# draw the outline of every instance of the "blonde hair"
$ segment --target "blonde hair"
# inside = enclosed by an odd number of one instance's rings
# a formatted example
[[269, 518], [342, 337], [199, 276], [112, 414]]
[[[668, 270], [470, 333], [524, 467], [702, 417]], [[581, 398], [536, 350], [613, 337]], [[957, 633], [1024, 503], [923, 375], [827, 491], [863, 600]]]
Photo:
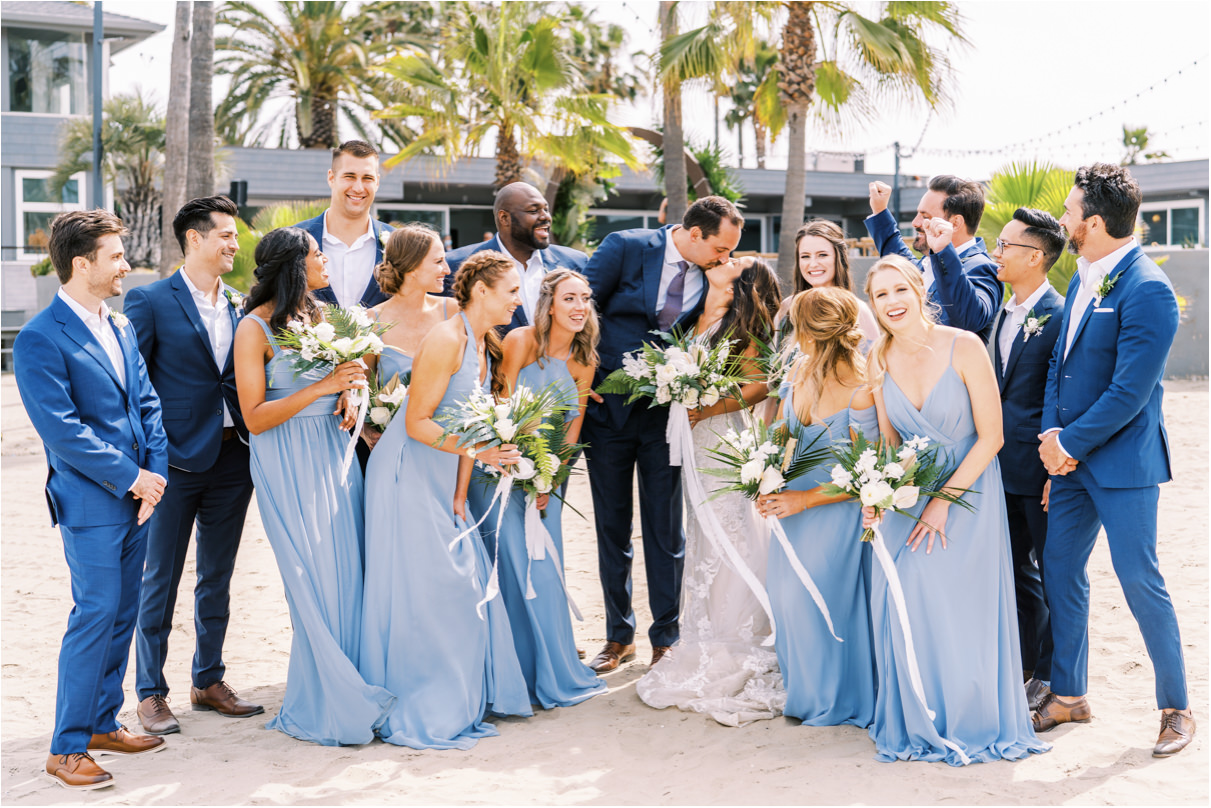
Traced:
[[864, 381], [865, 361], [860, 350], [864, 336], [858, 326], [858, 298], [851, 291], [838, 287], [817, 287], [801, 292], [793, 298], [789, 315], [799, 347], [804, 355], [795, 370], [796, 380], [804, 379], [808, 385], [811, 403], [809, 413], [813, 422], [818, 420], [817, 403], [827, 381], [835, 380], [846, 388], [858, 386]]
[[[588, 279], [582, 274], [569, 268], [557, 268], [546, 274], [541, 284], [534, 316], [535, 335], [537, 344], [537, 361], [540, 368], [544, 366], [549, 347], [552, 322], [551, 312], [558, 286], [565, 280], [576, 279], [581, 281], [590, 289]], [[598, 319], [594, 304], [590, 299], [583, 329], [573, 335], [571, 346], [571, 358], [587, 367], [595, 367], [598, 363], [597, 345], [600, 337]]]
[[[930, 325], [936, 324], [939, 307], [928, 299], [921, 271], [913, 264], [902, 256], [892, 255], [881, 258], [871, 267], [866, 276], [864, 291], [868, 299], [873, 300], [871, 293], [872, 279], [879, 271], [890, 270], [897, 271], [904, 278], [919, 300], [921, 317], [924, 322]], [[867, 359], [867, 380], [873, 390], [880, 389], [886, 369], [886, 355], [895, 337], [876, 310], [876, 318], [879, 328], [879, 335], [871, 347]]]

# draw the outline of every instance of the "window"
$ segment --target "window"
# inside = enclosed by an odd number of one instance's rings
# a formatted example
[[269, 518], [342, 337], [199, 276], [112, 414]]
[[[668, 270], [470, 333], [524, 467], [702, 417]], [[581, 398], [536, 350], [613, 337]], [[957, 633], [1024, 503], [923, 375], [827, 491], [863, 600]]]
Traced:
[[1204, 224], [1205, 199], [1147, 203], [1141, 205], [1139, 217], [1139, 242], [1144, 246], [1192, 247], [1206, 243]]
[[84, 172], [76, 174], [66, 183], [58, 197], [52, 195], [49, 181], [52, 171], [19, 171], [14, 172], [17, 213], [17, 250], [20, 258], [35, 258], [45, 255], [51, 221], [57, 214], [65, 211], [85, 209], [84, 200]]
[[448, 234], [447, 217], [447, 209], [443, 207], [438, 208], [387, 206], [376, 206], [377, 218], [382, 222], [392, 224], [420, 223], [429, 226], [442, 235]]
[[88, 110], [88, 88], [87, 49], [83, 34], [72, 35], [51, 31], [15, 28], [6, 30], [8, 51], [9, 111], [58, 114], [86, 114]]

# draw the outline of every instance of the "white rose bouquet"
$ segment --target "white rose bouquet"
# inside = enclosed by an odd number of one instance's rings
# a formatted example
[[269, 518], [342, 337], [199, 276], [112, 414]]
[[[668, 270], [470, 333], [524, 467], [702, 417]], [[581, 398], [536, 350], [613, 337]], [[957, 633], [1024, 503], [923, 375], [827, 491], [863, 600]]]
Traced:
[[385, 430], [400, 409], [406, 396], [410, 385], [411, 373], [407, 372], [401, 380], [399, 373], [394, 374], [386, 383], [380, 386], [372, 382], [370, 390], [370, 408], [367, 419], [380, 431]]
[[644, 397], [651, 398], [650, 406], [679, 404], [687, 408], [712, 406], [731, 389], [745, 383], [748, 379], [740, 375], [738, 357], [731, 354], [732, 340], [722, 340], [712, 348], [703, 337], [690, 338], [659, 332], [651, 332], [667, 340], [667, 347], [648, 344], [623, 356], [623, 367], [611, 372], [596, 390], [600, 394], [628, 394], [627, 404]]
[[725, 484], [715, 489], [710, 498], [733, 491], [755, 501], [759, 496], [779, 492], [790, 482], [822, 464], [833, 455], [828, 447], [815, 448], [823, 432], [805, 446], [800, 446], [798, 437], [787, 428], [785, 421], [779, 421], [769, 427], [758, 419], [753, 419], [750, 427], [738, 433], [730, 428], [721, 438], [721, 442], [713, 448], [705, 450], [711, 457], [724, 464], [723, 468], [704, 467], [699, 471], [724, 480]]
[[357, 306], [347, 309], [329, 303], [325, 308], [324, 321], [311, 324], [292, 319], [273, 340], [280, 348], [299, 354], [294, 364], [296, 377], [325, 364], [334, 366], [346, 362], [357, 360], [368, 354], [380, 354], [383, 349], [382, 334], [392, 326], [375, 322], [363, 307]]

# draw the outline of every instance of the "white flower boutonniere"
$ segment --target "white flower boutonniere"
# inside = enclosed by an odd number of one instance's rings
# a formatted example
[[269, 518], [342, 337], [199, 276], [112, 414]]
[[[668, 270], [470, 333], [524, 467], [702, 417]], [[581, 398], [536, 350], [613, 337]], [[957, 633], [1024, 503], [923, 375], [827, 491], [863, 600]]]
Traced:
[[391, 233], [385, 229], [380, 231], [379, 235], [379, 239], [382, 246], [385, 249]]
[[1041, 333], [1044, 327], [1053, 315], [1048, 314], [1038, 318], [1032, 308], [1028, 313], [1023, 325], [1023, 342], [1027, 342], [1031, 336]]
[[225, 289], [224, 294], [230, 305], [238, 311], [242, 312], [245, 301], [245, 296], [236, 291], [229, 289]]
[[129, 321], [127, 317], [122, 313], [110, 310], [109, 316], [115, 327], [121, 331], [125, 329]]
[[1112, 278], [1108, 276], [1103, 279], [1094, 295], [1095, 301], [1095, 305], [1100, 305], [1103, 298], [1109, 294], [1123, 274], [1125, 270], [1120, 272]]

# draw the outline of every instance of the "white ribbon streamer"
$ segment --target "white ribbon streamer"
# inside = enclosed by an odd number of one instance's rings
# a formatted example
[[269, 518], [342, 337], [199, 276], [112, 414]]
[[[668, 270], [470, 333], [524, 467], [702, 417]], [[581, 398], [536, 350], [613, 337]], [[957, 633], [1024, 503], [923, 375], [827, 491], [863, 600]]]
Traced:
[[[883, 541], [883, 537], [877, 523], [873, 528], [873, 550], [882, 567], [899, 621], [904, 641], [910, 679], [913, 691], [932, 723], [936, 718], [936, 714], [927, 704], [909, 622], [906, 603], [901, 583], [892, 558]], [[965, 766], [971, 761], [962, 749], [939, 733], [943, 744], [948, 748], [956, 752]]]
[[[357, 403], [358, 407], [357, 419], [343, 457], [340, 475], [342, 479], [348, 474], [358, 441], [369, 410], [369, 399], [368, 384], [363, 378], [357, 386], [361, 389], [352, 390], [350, 394], [351, 399]], [[355, 361], [364, 368], [366, 367], [361, 358]]]
[[481, 620], [485, 620], [484, 606], [500, 593], [498, 568], [500, 528], [512, 488], [513, 478], [507, 475], [502, 475], [490, 500], [479, 520], [465, 530], [449, 543], [448, 548], [451, 552], [457, 544], [478, 529], [491, 511], [493, 506], [499, 503], [498, 517], [496, 528], [496, 539], [493, 544], [494, 548], [493, 562], [488, 582], [483, 599], [476, 604], [476, 611]]
[[549, 554], [554, 565], [569, 607], [577, 622], [583, 622], [583, 616], [567, 588], [563, 567], [562, 559], [536, 505], [536, 500], [530, 495], [525, 504], [525, 538], [528, 562], [525, 598], [529, 600], [538, 597], [532, 585], [531, 572], [532, 562], [545, 560]]
[[669, 406], [669, 413], [666, 428], [666, 440], [670, 447], [670, 466], [682, 466], [684, 454], [688, 446], [692, 466], [692, 434], [688, 419], [688, 409], [681, 403], [674, 401]]
[[791, 567], [818, 607], [824, 618], [831, 635], [839, 642], [845, 642], [836, 633], [829, 611], [821, 593], [808, 572], [796, 554], [781, 524], [781, 520], [773, 516], [768, 516], [764, 518], [771, 532], [778, 541], [787, 557]]

